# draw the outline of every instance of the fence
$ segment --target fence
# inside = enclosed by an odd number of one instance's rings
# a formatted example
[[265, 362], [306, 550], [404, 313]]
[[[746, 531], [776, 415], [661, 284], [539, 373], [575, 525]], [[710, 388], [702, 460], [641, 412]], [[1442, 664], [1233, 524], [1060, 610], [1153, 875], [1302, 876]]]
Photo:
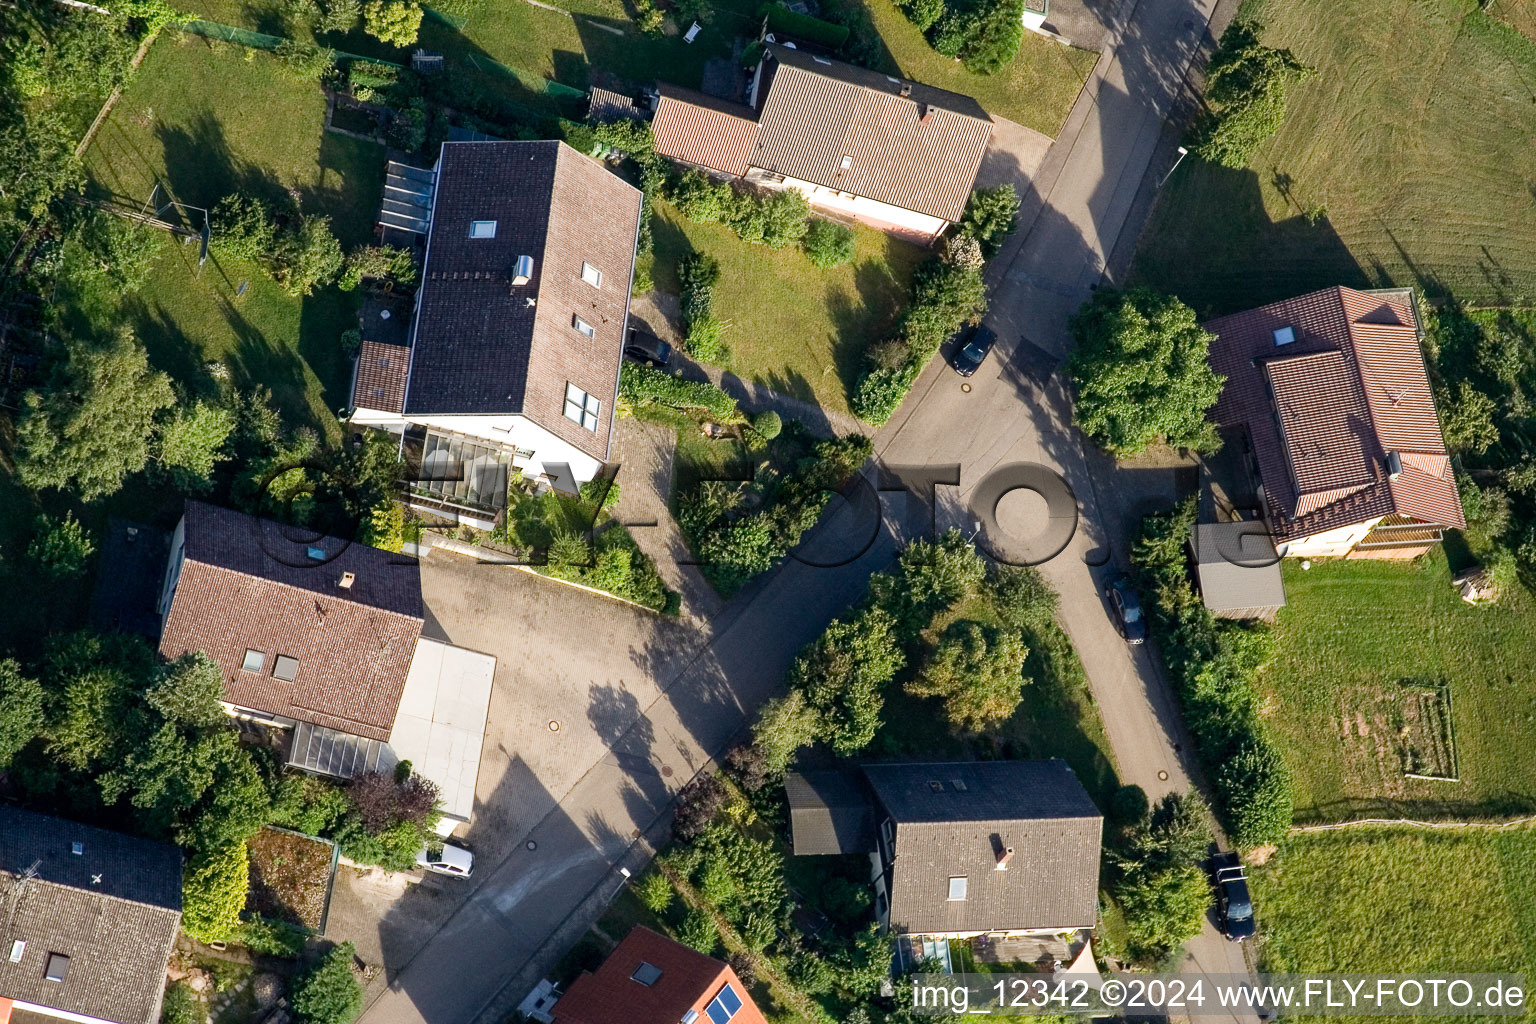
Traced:
[[1501, 830], [1528, 827], [1536, 824], [1536, 815], [1498, 821], [1422, 821], [1410, 819], [1389, 819], [1373, 818], [1304, 826], [1293, 826], [1288, 830], [1290, 834], [1301, 834], [1364, 827], [1412, 827], [1430, 829], [1476, 829]]

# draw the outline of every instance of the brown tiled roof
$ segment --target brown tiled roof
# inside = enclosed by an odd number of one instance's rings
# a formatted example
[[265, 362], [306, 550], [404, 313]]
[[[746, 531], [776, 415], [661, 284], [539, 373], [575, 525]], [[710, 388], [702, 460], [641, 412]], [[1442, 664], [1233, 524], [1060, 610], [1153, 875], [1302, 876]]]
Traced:
[[[698, 1024], [710, 1024], [705, 1008], [729, 983], [743, 1002], [730, 1024], [767, 1024], [745, 988], [731, 967], [642, 926], [635, 926], [595, 973], [584, 973], [573, 982], [551, 1011], [555, 1024], [678, 1024], [690, 1010], [698, 1011]], [[649, 986], [632, 978], [642, 963], [659, 969], [660, 973]]]
[[764, 73], [772, 76], [761, 104], [760, 129], [750, 165], [952, 222], [961, 218], [990, 138], [992, 122], [973, 99], [911, 82], [908, 97], [902, 97], [903, 80], [778, 46], [766, 47]]
[[656, 152], [664, 156], [738, 177], [746, 174], [759, 129], [754, 112], [750, 107], [721, 100], [702, 93], [662, 83], [658, 88], [660, 99], [652, 124]]
[[[404, 406], [405, 416], [522, 414], [594, 458], [607, 460], [638, 232], [641, 193], [599, 163], [556, 141], [452, 142], [443, 144]], [[563, 415], [567, 384], [572, 384], [601, 402], [596, 431], [590, 431]], [[510, 288], [511, 272], [520, 254], [534, 258], [532, 281]], [[470, 239], [471, 221], [496, 220], [494, 238]], [[580, 278], [584, 261], [602, 272], [601, 287], [592, 287]], [[587, 338], [572, 325], [577, 315], [596, 330]]]
[[[1423, 360], [1413, 309], [1396, 299], [1335, 287], [1214, 320], [1204, 326], [1218, 336], [1209, 355], [1214, 369], [1228, 379], [1215, 413], [1221, 427], [1246, 427], [1252, 441], [1276, 538], [1293, 539], [1399, 513], [1448, 527], [1465, 525]], [[1386, 464], [1390, 451], [1398, 451], [1403, 465], [1398, 478], [1391, 480]], [[1295, 341], [1277, 346], [1274, 331], [1290, 327]]]
[[[160, 652], [170, 659], [195, 650], [207, 653], [223, 669], [227, 702], [377, 740], [388, 740], [423, 619], [418, 562], [413, 559], [331, 537], [319, 537], [202, 502], [187, 501], [184, 521], [184, 557], [160, 643]], [[274, 678], [275, 659], [280, 655], [297, 659], [297, 674], [292, 682]], [[247, 649], [263, 652], [265, 664], [259, 673], [241, 668]], [[346, 572], [354, 576], [349, 588], [338, 585]], [[311, 549], [324, 554], [312, 559]]]
[[[181, 906], [181, 853], [176, 847], [9, 807], [0, 807], [0, 891], [4, 896], [0, 928], [0, 1000], [12, 999], [124, 1024], [153, 1024], [158, 1018], [167, 962], [178, 931]], [[61, 983], [44, 976], [52, 953], [70, 958]], [[9, 955], [17, 941], [26, 943], [15, 963]], [[73, 854], [72, 843], [81, 843], [81, 853]], [[24, 882], [20, 879], [31, 868], [32, 877]]]
[[353, 392], [353, 406], [397, 414], [402, 411], [410, 356], [410, 348], [365, 339], [361, 343]]

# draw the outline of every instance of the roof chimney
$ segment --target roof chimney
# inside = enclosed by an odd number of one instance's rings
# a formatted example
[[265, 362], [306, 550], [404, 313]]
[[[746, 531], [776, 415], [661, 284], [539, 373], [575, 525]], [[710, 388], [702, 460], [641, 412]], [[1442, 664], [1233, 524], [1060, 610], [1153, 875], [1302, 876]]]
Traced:
[[343, 589], [350, 589], [355, 581], [356, 577], [354, 572], [343, 572], [338, 585]]
[[998, 855], [995, 870], [1002, 871], [1007, 871], [1008, 864], [1014, 854], [1014, 849], [1011, 845], [1001, 851]]
[[512, 272], [511, 284], [514, 288], [529, 284], [534, 270], [534, 259], [528, 255], [519, 255]]
[[1403, 466], [1401, 456], [1399, 450], [1391, 450], [1387, 452], [1386, 462], [1389, 478], [1393, 480], [1397, 479], [1401, 474], [1403, 470]]
[[904, 98], [910, 98], [912, 91], [912, 85], [910, 82], [902, 81], [900, 88], [900, 95]]

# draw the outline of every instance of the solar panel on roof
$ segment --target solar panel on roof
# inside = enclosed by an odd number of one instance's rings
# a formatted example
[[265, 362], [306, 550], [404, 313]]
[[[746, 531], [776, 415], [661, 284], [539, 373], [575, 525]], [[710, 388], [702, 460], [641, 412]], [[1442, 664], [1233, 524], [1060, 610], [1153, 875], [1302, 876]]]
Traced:
[[706, 1012], [713, 1024], [727, 1024], [741, 1008], [743, 1001], [728, 982], [707, 1008]]

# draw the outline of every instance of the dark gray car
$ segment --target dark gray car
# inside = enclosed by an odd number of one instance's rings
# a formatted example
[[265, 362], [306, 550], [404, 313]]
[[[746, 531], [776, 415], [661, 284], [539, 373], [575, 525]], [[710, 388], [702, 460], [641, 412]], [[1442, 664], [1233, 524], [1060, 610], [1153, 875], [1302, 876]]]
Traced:
[[657, 367], [664, 367], [669, 363], [672, 347], [669, 343], [646, 331], [631, 326], [628, 331], [624, 351], [625, 356], [637, 362]]
[[949, 361], [953, 369], [962, 377], [972, 376], [984, 361], [997, 341], [996, 333], [990, 328], [983, 325], [976, 325], [962, 332], [957, 341], [957, 345]]
[[1146, 637], [1146, 622], [1132, 578], [1124, 572], [1116, 575], [1105, 589], [1105, 595], [1114, 611], [1117, 629], [1128, 644], [1137, 645], [1143, 643]]

